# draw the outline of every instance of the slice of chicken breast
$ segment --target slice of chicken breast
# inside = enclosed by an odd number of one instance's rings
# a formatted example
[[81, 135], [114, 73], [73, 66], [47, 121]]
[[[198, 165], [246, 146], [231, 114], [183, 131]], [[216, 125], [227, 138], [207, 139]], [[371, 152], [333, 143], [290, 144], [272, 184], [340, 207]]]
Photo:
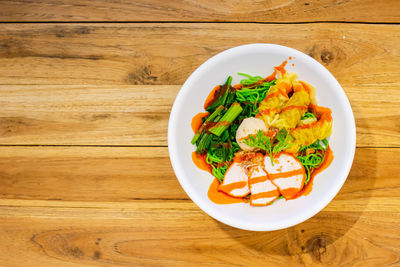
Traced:
[[285, 199], [289, 199], [294, 198], [303, 187], [305, 179], [305, 170], [299, 160], [292, 155], [287, 153], [281, 153], [275, 156], [273, 166], [269, 156], [264, 156], [264, 167], [272, 183], [278, 187], [279, 191]]
[[249, 167], [248, 179], [249, 177], [249, 186], [251, 194], [250, 197], [250, 204], [254, 206], [264, 206], [269, 204], [280, 196], [278, 189], [269, 179], [267, 174], [263, 169], [261, 164]]
[[223, 183], [219, 186], [219, 190], [224, 192], [234, 197], [244, 197], [250, 193], [248, 182], [247, 170], [242, 164], [237, 162], [233, 162], [229, 167], [225, 173]]

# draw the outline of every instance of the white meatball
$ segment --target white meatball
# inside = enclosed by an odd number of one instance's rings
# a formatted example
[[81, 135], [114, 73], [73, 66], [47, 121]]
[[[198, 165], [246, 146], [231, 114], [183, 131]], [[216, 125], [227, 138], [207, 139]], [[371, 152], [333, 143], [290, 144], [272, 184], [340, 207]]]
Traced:
[[248, 151], [254, 150], [256, 148], [253, 148], [247, 145], [243, 142], [245, 137], [246, 137], [250, 134], [256, 134], [259, 130], [266, 131], [268, 130], [263, 120], [257, 118], [251, 117], [249, 118], [244, 119], [238, 128], [236, 134], [236, 140], [241, 149]]

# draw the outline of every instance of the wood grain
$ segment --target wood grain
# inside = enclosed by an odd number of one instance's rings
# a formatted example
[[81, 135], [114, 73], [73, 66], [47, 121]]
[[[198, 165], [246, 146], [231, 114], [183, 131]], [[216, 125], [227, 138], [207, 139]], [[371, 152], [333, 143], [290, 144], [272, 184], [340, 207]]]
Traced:
[[0, 144], [26, 144], [101, 145], [167, 145], [167, 128], [170, 110], [180, 86], [4, 86], [0, 86], [0, 140]]
[[[153, 200], [162, 199], [166, 200], [188, 199], [177, 180], [170, 164], [167, 148], [147, 147], [130, 147], [126, 148], [116, 147], [0, 147], [0, 199], [81, 201], [80, 205], [94, 206], [93, 202], [113, 202], [116, 208], [120, 202], [130, 202], [136, 200]], [[366, 209], [361, 205], [367, 201], [372, 201], [370, 209], [375, 210], [394, 210], [398, 209], [400, 202], [398, 191], [400, 187], [400, 182], [398, 178], [399, 166], [398, 154], [400, 149], [386, 148], [358, 148], [356, 154], [351, 173], [336, 199], [337, 211], [356, 211]], [[87, 204], [83, 202], [92, 202]]]
[[80, 208], [39, 206], [2, 206], [0, 210], [0, 264], [10, 266], [20, 266], [34, 262], [44, 266], [66, 266], [89, 265], [112, 266], [161, 266], [258, 266], [268, 264], [268, 266], [294, 265], [372, 266], [395, 265], [399, 263], [400, 253], [400, 217], [398, 212], [355, 212], [323, 211], [307, 221], [289, 229], [271, 232], [252, 232], [235, 229], [213, 220], [190, 202], [164, 202], [150, 203], [134, 202], [127, 208], [119, 210], [114, 208]]
[[343, 24], [339, 23], [295, 24], [287, 25], [283, 24], [179, 23], [146, 23], [124, 24], [0, 24], [0, 59], [3, 66], [0, 70], [0, 84], [47, 84], [51, 85], [84, 84], [110, 85], [143, 84], [182, 84], [190, 74], [204, 61], [217, 53], [234, 46], [251, 43], [276, 43], [295, 48], [312, 56], [329, 69], [342, 85], [355, 87], [374, 86], [384, 89], [389, 85], [399, 87], [400, 67], [400, 53], [398, 44], [400, 40], [400, 27], [395, 25]]
[[[63, 85], [58, 86], [42, 85], [38, 86], [6, 85], [0, 85], [0, 144], [47, 145], [147, 145], [167, 146], [167, 129], [170, 109], [180, 86], [150, 85], [120, 86], [79, 86]], [[357, 128], [357, 146], [370, 146], [391, 147], [400, 145], [400, 110], [397, 105], [400, 101], [400, 95], [397, 87], [386, 85], [384, 89], [379, 85], [372, 86], [352, 86], [344, 87], [345, 91], [349, 98], [355, 115]]]
[[400, 4], [395, 0], [378, 1], [370, 0], [365, 1], [361, 0], [336, 1], [332, 0], [314, 1], [303, 0], [299, 1], [283, 0], [277, 0], [265, 1], [261, 0], [253, 1], [248, 0], [234, 1], [220, 1], [192, 0], [187, 1], [179, 0], [168, 1], [156, 0], [141, 0], [131, 1], [125, 0], [115, 1], [97, 0], [93, 1], [87, 0], [74, 1], [40, 0], [36, 1], [18, 0], [1, 0], [0, 5], [0, 21], [114, 21], [194, 21], [267, 22], [303, 22], [326, 21], [373, 22], [400, 22]]

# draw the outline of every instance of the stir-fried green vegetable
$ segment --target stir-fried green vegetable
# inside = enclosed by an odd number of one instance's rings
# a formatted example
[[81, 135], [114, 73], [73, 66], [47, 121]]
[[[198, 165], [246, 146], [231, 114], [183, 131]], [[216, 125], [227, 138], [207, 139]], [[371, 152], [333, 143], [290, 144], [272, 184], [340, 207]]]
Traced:
[[239, 103], [233, 103], [218, 123], [214, 126], [209, 129], [209, 131], [213, 134], [217, 136], [220, 136], [230, 125], [236, 118], [241, 112], [243, 110]]
[[234, 155], [240, 148], [235, 139], [237, 129], [243, 119], [255, 116], [258, 112], [258, 103], [264, 99], [270, 87], [274, 85], [275, 81], [266, 81], [261, 77], [240, 73], [238, 74], [247, 77], [241, 80], [241, 88], [237, 89], [231, 86], [232, 81], [232, 77], [229, 76], [225, 83], [217, 88], [214, 94], [214, 98], [206, 109], [211, 114], [203, 119], [203, 123], [198, 130], [192, 140], [192, 144], [196, 144], [198, 153], [207, 153], [206, 160], [212, 167], [212, 174], [222, 182], [224, 174], [231, 163]]

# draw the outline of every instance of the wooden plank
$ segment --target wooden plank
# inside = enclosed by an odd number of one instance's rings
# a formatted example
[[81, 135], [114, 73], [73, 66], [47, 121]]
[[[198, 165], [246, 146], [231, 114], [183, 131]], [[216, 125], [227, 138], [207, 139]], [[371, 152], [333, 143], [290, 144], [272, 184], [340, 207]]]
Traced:
[[4, 86], [0, 86], [1, 97], [0, 101], [0, 144], [27, 144], [100, 145], [167, 145], [167, 129], [170, 109], [180, 86]]
[[170, 164], [167, 148], [145, 148], [97, 147], [0, 147], [0, 198], [19, 199], [48, 199], [82, 201], [131, 201], [137, 199], [187, 199], [176, 178]]
[[[0, 144], [49, 145], [147, 145], [167, 146], [167, 132], [169, 113], [174, 99], [181, 86], [154, 85], [150, 86], [137, 85], [133, 86], [52, 86], [42, 85], [38, 86], [0, 85]], [[387, 147], [400, 146], [400, 116], [398, 87], [374, 85], [375, 86], [349, 86], [344, 88], [351, 102], [356, 120], [357, 130], [357, 146], [374, 146]]]
[[[170, 164], [168, 155], [167, 148], [115, 147], [0, 147], [0, 199], [77, 201], [84, 202], [131, 202], [135, 200], [150, 200], [161, 199], [165, 200], [188, 199], [178, 182]], [[400, 185], [398, 156], [400, 149], [380, 148], [358, 148], [350, 175], [334, 202], [336, 206], [335, 210], [358, 211], [366, 202], [372, 201], [369, 210], [396, 210], [399, 206], [399, 198], [398, 189]]]
[[303, 264], [304, 265], [367, 265], [380, 266], [392, 264], [398, 264], [400, 255], [400, 212], [372, 212], [360, 210], [356, 212], [323, 211], [302, 224], [284, 230], [269, 232], [252, 232], [235, 229], [213, 220], [191, 203], [187, 202], [173, 202], [141, 203], [131, 203], [131, 207], [123, 210], [116, 208], [83, 208], [15, 206], [0, 206], [0, 264], [10, 266], [22, 266], [34, 262], [44, 266], [66, 266], [89, 265], [114, 266], [124, 265], [169, 266], [236, 266], [263, 265], [274, 266]]
[[276, 43], [295, 48], [312, 56], [318, 60], [330, 70], [343, 86], [356, 86], [361, 87], [372, 85], [385, 89], [388, 84], [398, 87], [400, 72], [400, 55], [398, 45], [400, 38], [400, 27], [396, 25], [344, 24], [338, 23], [293, 24], [287, 25], [283, 24], [179, 23], [146, 23], [124, 24], [0, 24], [0, 84], [99, 84], [103, 85], [140, 84], [182, 84], [191, 72], [207, 59], [221, 51], [234, 46], [250, 43]]
[[244, 0], [239, 2], [235, 1], [210, 2], [205, 0], [193, 0], [185, 1], [181, 0], [169, 1], [156, 0], [116, 1], [97, 0], [93, 1], [87, 0], [74, 1], [40, 0], [36, 1], [18, 0], [2, 0], [0, 4], [0, 21], [228, 21], [235, 22], [239, 21], [254, 22], [298, 22], [329, 21], [372, 22], [400, 22], [400, 9], [397, 0], [378, 1], [370, 0], [366, 1], [360, 0], [338, 1], [331, 0], [315, 1], [289, 1], [285, 0], [263, 1], [256, 1]]

